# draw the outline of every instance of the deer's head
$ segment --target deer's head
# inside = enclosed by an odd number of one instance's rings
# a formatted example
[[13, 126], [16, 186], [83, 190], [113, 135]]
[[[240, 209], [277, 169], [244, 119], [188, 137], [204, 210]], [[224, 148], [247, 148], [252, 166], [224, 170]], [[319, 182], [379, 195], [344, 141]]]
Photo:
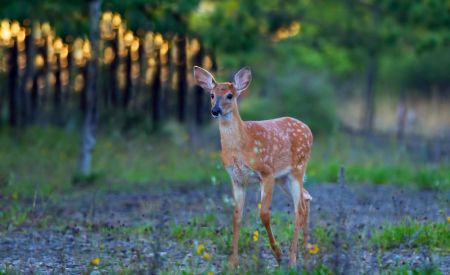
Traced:
[[241, 93], [249, 87], [252, 77], [250, 69], [248, 67], [244, 67], [235, 74], [233, 82], [229, 82], [217, 83], [211, 73], [200, 67], [194, 65], [194, 76], [196, 83], [200, 86], [207, 92], [209, 92], [211, 100], [211, 113], [214, 118], [221, 116], [226, 117], [231, 114], [233, 110], [237, 110], [237, 99]]

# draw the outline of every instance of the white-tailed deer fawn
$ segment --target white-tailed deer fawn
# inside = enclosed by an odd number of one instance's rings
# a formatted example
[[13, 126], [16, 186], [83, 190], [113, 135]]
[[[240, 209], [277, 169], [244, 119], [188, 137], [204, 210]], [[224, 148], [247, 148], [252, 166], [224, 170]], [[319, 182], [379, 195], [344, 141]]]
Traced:
[[303, 228], [305, 251], [307, 246], [308, 236], [308, 225], [309, 205], [311, 197], [303, 187], [303, 177], [310, 154], [313, 138], [311, 131], [307, 125], [293, 118], [286, 117], [262, 121], [243, 121], [240, 116], [237, 103], [238, 96], [249, 87], [252, 78], [250, 68], [242, 68], [234, 77], [234, 82], [217, 83], [212, 75], [204, 69], [194, 66], [194, 76], [197, 84], [210, 94], [212, 107], [211, 111], [212, 116], [220, 119], [220, 131], [222, 151], [221, 156], [223, 163], [231, 178], [235, 207], [233, 217], [233, 230], [232, 251], [230, 262], [234, 267], [238, 262], [238, 245], [239, 225], [242, 218], [245, 198], [245, 186], [251, 182], [259, 182], [261, 186], [261, 202], [260, 217], [267, 231], [271, 248], [278, 262], [280, 263], [282, 253], [273, 235], [270, 224], [270, 207], [275, 183], [279, 183], [292, 197], [294, 208], [294, 232], [289, 254], [289, 266], [296, 264], [297, 246], [300, 228]]

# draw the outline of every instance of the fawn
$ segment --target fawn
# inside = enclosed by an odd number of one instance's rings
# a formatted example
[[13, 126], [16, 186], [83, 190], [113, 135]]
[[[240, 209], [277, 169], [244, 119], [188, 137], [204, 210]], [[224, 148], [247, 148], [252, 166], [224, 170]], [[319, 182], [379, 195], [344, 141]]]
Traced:
[[245, 187], [252, 182], [259, 182], [261, 187], [261, 199], [260, 218], [266, 229], [269, 239], [271, 248], [278, 263], [281, 262], [282, 253], [272, 233], [270, 222], [270, 207], [272, 199], [272, 194], [275, 183], [280, 184], [283, 190], [291, 195], [294, 206], [294, 232], [289, 254], [289, 265], [292, 266], [296, 264], [297, 246], [300, 228], [303, 230], [305, 251], [308, 244], [308, 227], [309, 205], [312, 198], [303, 186], [303, 177], [310, 154], [313, 138], [311, 131], [307, 125], [293, 118], [286, 117], [262, 121], [243, 121], [240, 116], [237, 103], [238, 96], [249, 87], [252, 77], [250, 69], [246, 67], [241, 69], [235, 74], [233, 82], [217, 83], [211, 73], [202, 68], [194, 66], [194, 77], [197, 84], [210, 94], [212, 107], [211, 112], [212, 116], [219, 119], [221, 143], [222, 150], [221, 155], [222, 161], [231, 179], [234, 200], [232, 252], [230, 259], [230, 264], [235, 267], [238, 263], [238, 249], [239, 227], [243, 212], [245, 197]]

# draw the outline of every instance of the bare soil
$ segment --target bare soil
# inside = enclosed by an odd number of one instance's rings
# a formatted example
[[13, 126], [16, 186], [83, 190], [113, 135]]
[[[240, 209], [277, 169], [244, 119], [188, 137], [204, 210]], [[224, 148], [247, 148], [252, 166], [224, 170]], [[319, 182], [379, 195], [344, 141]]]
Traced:
[[[90, 189], [70, 194], [58, 195], [57, 199], [20, 201], [25, 206], [34, 207], [25, 223], [18, 226], [7, 226], [0, 229], [0, 269], [9, 270], [20, 273], [65, 273], [74, 274], [90, 272], [94, 269], [89, 264], [92, 258], [99, 257], [102, 263], [95, 270], [112, 272], [127, 269], [148, 271], [158, 264], [170, 270], [171, 266], [187, 266], [194, 250], [181, 245], [170, 233], [170, 223], [187, 224], [191, 217], [207, 213], [217, 214], [217, 228], [230, 226], [232, 207], [229, 202], [231, 193], [230, 185], [205, 186], [187, 185], [182, 188], [154, 191], [155, 188], [132, 188], [128, 191], [94, 191]], [[311, 212], [311, 229], [318, 225], [336, 229], [340, 234], [332, 249], [325, 249], [312, 256], [305, 265], [299, 256], [299, 269], [322, 262], [340, 273], [355, 274], [378, 274], [392, 267], [404, 264], [415, 267], [431, 264], [438, 267], [443, 274], [450, 274], [450, 255], [433, 252], [426, 248], [412, 248], [406, 245], [387, 251], [382, 251], [373, 246], [369, 240], [373, 230], [379, 229], [387, 224], [409, 219], [421, 221], [441, 221], [449, 212], [449, 193], [407, 189], [392, 185], [361, 185], [311, 184], [306, 186], [313, 197]], [[288, 213], [292, 210], [289, 198], [277, 187], [273, 200], [272, 210]], [[262, 250], [260, 254], [266, 268], [273, 269], [276, 265], [263, 233]], [[249, 212], [258, 204], [259, 188], [252, 186], [248, 188], [246, 206]], [[224, 255], [214, 255], [211, 261], [216, 270], [221, 269], [228, 255]], [[241, 262], [250, 259], [243, 250]], [[0, 204], [1, 210], [8, 205]], [[283, 247], [284, 253], [289, 248]], [[246, 212], [244, 219], [249, 216]]]

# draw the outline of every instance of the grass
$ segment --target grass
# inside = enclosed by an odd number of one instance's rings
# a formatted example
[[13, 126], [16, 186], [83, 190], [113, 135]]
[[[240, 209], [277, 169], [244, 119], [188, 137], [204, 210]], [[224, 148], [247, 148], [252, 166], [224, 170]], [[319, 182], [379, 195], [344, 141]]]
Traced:
[[442, 274], [435, 266], [431, 265], [427, 265], [415, 268], [408, 265], [404, 265], [393, 268], [392, 268], [386, 272], [381, 274], [394, 275], [438, 275]]
[[450, 163], [429, 163], [415, 159], [407, 152], [403, 150], [402, 145], [393, 141], [383, 146], [378, 146], [368, 143], [362, 138], [355, 138], [349, 139], [345, 136], [338, 136], [328, 139], [318, 139], [313, 146], [312, 158], [309, 163], [307, 173], [309, 180], [315, 182], [336, 182], [339, 169], [343, 165], [346, 169], [346, 180], [351, 183], [397, 184], [406, 186], [408, 185], [418, 187], [424, 189], [439, 189], [450, 190]]
[[[160, 190], [167, 186], [167, 182], [171, 183], [224, 181], [226, 175], [220, 164], [219, 152], [206, 148], [192, 149], [184, 142], [178, 145], [168, 138], [163, 136], [155, 137], [136, 136], [130, 137], [99, 134], [94, 153], [93, 172], [95, 181], [102, 182], [101, 186], [118, 189], [127, 187], [122, 183], [158, 183]], [[46, 195], [56, 192], [65, 192], [72, 189], [72, 180], [75, 174], [79, 143], [78, 132], [68, 131], [52, 128], [31, 128], [26, 130], [18, 136], [4, 134], [0, 136], [0, 194], [5, 194], [29, 197], [33, 196], [35, 192]]]
[[[75, 192], [80, 189], [89, 192], [89, 188], [103, 190], [129, 190], [134, 184], [143, 185], [159, 191], [171, 186], [181, 186], [187, 182], [200, 184], [228, 184], [229, 179], [220, 162], [220, 153], [212, 141], [218, 138], [207, 136], [201, 146], [191, 146], [184, 130], [175, 127], [156, 136], [106, 134], [100, 132], [94, 155], [92, 186], [74, 186], [72, 182], [78, 156], [79, 132], [50, 128], [27, 128], [18, 137], [9, 132], [0, 136], [0, 226], [13, 229], [31, 221], [36, 228], [45, 227], [49, 223], [59, 222], [55, 218], [43, 217], [33, 221], [31, 203], [36, 196], [43, 197], [66, 192]], [[308, 167], [308, 182], [335, 182], [340, 165], [346, 166], [347, 181], [354, 183], [369, 182], [379, 184], [391, 183], [426, 188], [449, 188], [450, 170], [449, 164], [427, 164], [413, 161], [404, 151], [376, 148], [361, 141], [349, 141], [339, 135], [329, 139], [316, 138], [312, 158]], [[191, 251], [192, 256], [187, 262], [173, 263], [177, 268], [161, 270], [161, 274], [205, 274], [220, 271], [227, 275], [226, 258], [230, 251], [232, 229], [229, 223], [232, 209], [230, 205], [224, 210], [227, 220], [218, 219], [216, 204], [206, 205], [204, 214], [187, 217], [182, 221], [168, 221], [169, 233], [163, 240], [171, 239], [181, 251]], [[400, 224], [390, 225], [373, 233], [369, 243], [386, 251], [407, 244], [408, 248], [427, 247], [434, 251], [449, 253], [449, 223], [431, 223], [405, 222]], [[239, 246], [243, 265], [238, 272], [244, 274], [298, 274], [297, 270], [289, 270], [278, 268], [259, 271], [258, 254], [262, 247], [268, 248], [266, 232], [260, 221], [257, 207], [247, 212], [241, 226]], [[146, 238], [153, 235], [157, 220], [151, 219], [141, 223], [124, 226], [92, 226], [89, 230], [120, 238], [135, 235]], [[278, 242], [286, 253], [291, 241], [293, 229], [291, 215], [273, 210], [271, 223]], [[316, 258], [333, 251], [333, 237], [335, 233], [331, 227], [315, 225], [311, 233], [311, 242], [317, 244], [320, 250]], [[387, 270], [387, 274], [424, 274], [432, 269], [401, 267]], [[318, 260], [317, 265], [309, 267], [308, 274], [332, 274], [331, 269]], [[214, 260], [205, 260], [203, 255], [195, 252], [200, 243]], [[137, 272], [132, 266], [124, 266], [122, 273], [133, 274]], [[15, 273], [4, 266], [0, 274]], [[259, 231], [259, 239], [255, 242], [253, 235], [255, 231]]]
[[450, 253], [450, 225], [448, 222], [438, 223], [421, 223], [414, 221], [405, 221], [401, 223], [389, 225], [383, 229], [373, 233], [371, 240], [374, 244], [379, 246], [382, 250], [390, 249], [403, 246], [407, 248], [426, 247], [434, 251], [438, 251], [444, 253]]
[[[122, 135], [111, 133], [99, 133], [93, 159], [93, 175], [90, 181], [97, 182], [100, 188], [117, 189], [126, 189], [132, 184], [156, 185], [160, 189], [189, 182], [208, 183], [227, 183], [229, 179], [221, 165], [219, 149], [213, 145], [218, 143], [217, 136], [207, 136], [201, 146], [191, 146], [186, 133], [181, 127], [173, 126], [160, 135], [146, 136], [141, 134], [129, 135]], [[19, 135], [8, 131], [0, 136], [0, 196], [8, 196], [29, 197], [73, 190], [72, 181], [75, 175], [79, 144], [79, 135], [77, 131], [52, 128], [34, 127], [23, 130]], [[356, 183], [369, 182], [378, 184], [391, 183], [416, 186], [428, 189], [450, 189], [450, 163], [430, 164], [413, 161], [408, 155], [397, 148], [380, 149], [365, 143], [361, 140], [349, 141], [344, 137], [336, 136], [328, 139], [316, 139], [307, 172], [308, 182], [336, 182], [339, 166], [346, 166], [347, 181]]]

